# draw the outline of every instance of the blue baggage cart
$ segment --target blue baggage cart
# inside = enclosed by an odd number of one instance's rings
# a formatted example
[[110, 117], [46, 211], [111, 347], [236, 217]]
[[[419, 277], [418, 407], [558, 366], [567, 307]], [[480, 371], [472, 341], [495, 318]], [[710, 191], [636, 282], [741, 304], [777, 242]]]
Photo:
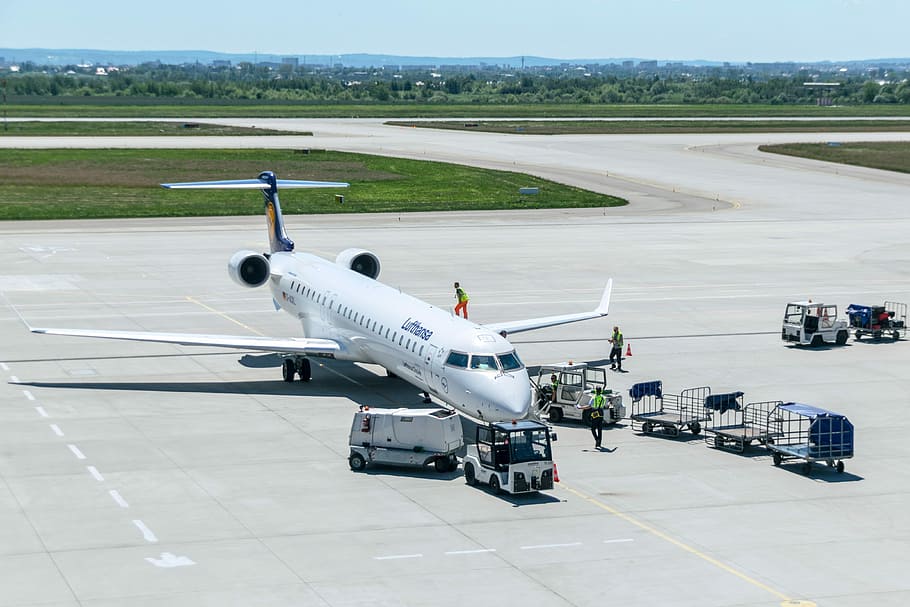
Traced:
[[710, 396], [710, 387], [691, 388], [684, 390], [679, 394], [664, 394], [662, 386], [662, 382], [658, 380], [634, 384], [629, 391], [632, 402], [632, 413], [630, 417], [632, 428], [647, 434], [660, 430], [666, 436], [677, 437], [684, 428], [697, 435], [701, 432], [702, 423], [710, 417], [705, 406], [705, 399]]
[[774, 433], [774, 442], [765, 441], [765, 446], [772, 454], [774, 466], [779, 466], [784, 461], [790, 459], [804, 459], [803, 471], [808, 475], [811, 471], [813, 462], [822, 461], [833, 467], [840, 473], [844, 471], [843, 460], [852, 458], [854, 453], [854, 429], [852, 423], [843, 415], [809, 405], [793, 402], [777, 405], [769, 414], [769, 426]]
[[727, 449], [742, 453], [755, 442], [762, 444], [773, 442], [774, 432], [769, 425], [769, 414], [781, 401], [754, 402], [742, 405], [744, 395], [742, 391], [723, 394], [712, 394], [705, 401], [705, 407], [710, 413], [710, 417], [705, 426], [705, 442], [710, 446], [721, 449]]

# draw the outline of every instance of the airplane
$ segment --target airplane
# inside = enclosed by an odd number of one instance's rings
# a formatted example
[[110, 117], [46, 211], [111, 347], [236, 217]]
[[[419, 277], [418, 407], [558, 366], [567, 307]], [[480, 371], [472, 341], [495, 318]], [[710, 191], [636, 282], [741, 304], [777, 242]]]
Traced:
[[35, 334], [99, 338], [218, 347], [279, 353], [284, 381], [311, 381], [311, 357], [376, 364], [420, 389], [429, 403], [431, 394], [467, 416], [487, 422], [523, 419], [529, 415], [532, 401], [528, 372], [506, 336], [515, 333], [607, 316], [613, 279], [609, 279], [597, 308], [591, 311], [507, 322], [476, 324], [377, 281], [381, 264], [375, 253], [353, 247], [340, 252], [334, 262], [309, 253], [295, 252], [293, 241], [287, 236], [279, 202], [278, 188], [348, 187], [347, 183], [279, 179], [269, 170], [254, 179], [161, 184], [168, 189], [212, 188], [260, 190], [264, 198], [269, 241], [269, 252], [238, 251], [229, 259], [228, 272], [233, 281], [246, 288], [269, 286], [275, 308], [287, 312], [300, 321], [304, 337], [273, 337], [28, 327]]

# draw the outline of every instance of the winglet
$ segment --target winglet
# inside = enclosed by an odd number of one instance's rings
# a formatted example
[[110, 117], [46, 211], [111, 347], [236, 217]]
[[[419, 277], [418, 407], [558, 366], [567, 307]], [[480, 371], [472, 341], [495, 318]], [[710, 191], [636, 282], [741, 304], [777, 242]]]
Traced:
[[612, 287], [612, 278], [608, 279], [608, 280], [602, 295], [600, 303], [595, 312], [603, 316], [608, 315], [609, 306], [611, 297]]

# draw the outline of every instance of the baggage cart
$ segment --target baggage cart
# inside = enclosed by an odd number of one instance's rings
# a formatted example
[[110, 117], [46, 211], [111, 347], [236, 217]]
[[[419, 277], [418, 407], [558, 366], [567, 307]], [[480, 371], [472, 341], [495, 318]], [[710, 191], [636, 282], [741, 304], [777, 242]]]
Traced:
[[727, 449], [742, 453], [754, 443], [764, 444], [774, 441], [774, 431], [770, 428], [769, 418], [770, 412], [782, 401], [771, 401], [755, 402], [742, 405], [743, 392], [733, 392], [733, 393], [710, 395], [704, 403], [710, 413], [710, 418], [704, 427], [706, 444], [721, 449]]
[[852, 423], [844, 416], [830, 411], [804, 404], [792, 402], [778, 405], [772, 409], [769, 418], [770, 427], [775, 433], [773, 442], [766, 442], [765, 446], [772, 454], [774, 466], [779, 466], [783, 461], [791, 459], [804, 459], [803, 473], [810, 474], [813, 462], [822, 461], [835, 468], [840, 473], [844, 471], [843, 460], [854, 457], [854, 431]]
[[677, 437], [684, 428], [697, 435], [701, 432], [702, 424], [710, 418], [705, 407], [705, 400], [710, 394], [710, 387], [699, 387], [686, 389], [679, 394], [664, 394], [660, 380], [635, 384], [628, 390], [632, 401], [630, 418], [633, 430], [638, 430], [646, 434], [658, 431], [668, 436]]
[[850, 328], [854, 330], [854, 337], [858, 342], [862, 336], [870, 336], [877, 340], [885, 334], [889, 334], [893, 341], [899, 340], [902, 331], [906, 330], [907, 316], [907, 304], [903, 303], [886, 301], [883, 306], [867, 306], [855, 304], [850, 304], [847, 309], [849, 320]]

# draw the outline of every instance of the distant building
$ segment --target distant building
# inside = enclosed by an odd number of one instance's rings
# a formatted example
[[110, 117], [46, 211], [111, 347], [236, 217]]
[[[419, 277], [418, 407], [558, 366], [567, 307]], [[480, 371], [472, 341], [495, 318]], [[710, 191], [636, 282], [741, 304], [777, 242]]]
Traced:
[[299, 65], [299, 58], [295, 57], [284, 57], [280, 60], [283, 66], [289, 66], [296, 69]]
[[655, 60], [646, 60], [638, 62], [638, 68], [644, 70], [652, 69], [656, 69], [658, 62]]
[[627, 69], [633, 69], [634, 65], [634, 61], [630, 60], [626, 60], [622, 62], [622, 68]]
[[214, 60], [211, 65], [216, 68], [230, 68], [233, 63], [229, 60]]

